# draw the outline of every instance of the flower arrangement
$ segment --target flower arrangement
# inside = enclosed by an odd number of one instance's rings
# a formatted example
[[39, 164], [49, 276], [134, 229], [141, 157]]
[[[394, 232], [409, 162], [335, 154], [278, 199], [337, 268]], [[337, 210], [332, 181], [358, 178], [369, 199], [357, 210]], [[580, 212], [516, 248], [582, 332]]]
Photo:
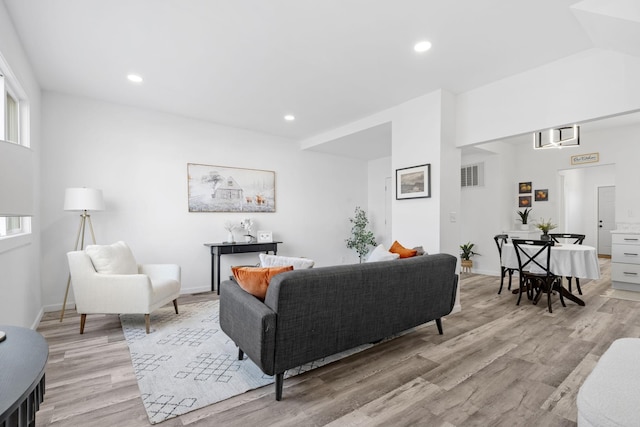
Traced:
[[228, 231], [227, 243], [235, 243], [235, 240], [233, 232], [235, 230], [239, 227], [236, 223], [230, 221], [226, 221], [224, 224], [224, 229]]
[[250, 218], [246, 218], [241, 221], [240, 225], [245, 231], [245, 235], [244, 235], [247, 242], [251, 242], [251, 241], [254, 237], [252, 234], [252, 228], [254, 224], [252, 219]]
[[552, 223], [551, 218], [548, 220], [544, 220], [542, 217], [537, 223], [536, 221], [535, 227], [539, 229], [546, 235], [551, 230], [557, 228], [557, 225]]

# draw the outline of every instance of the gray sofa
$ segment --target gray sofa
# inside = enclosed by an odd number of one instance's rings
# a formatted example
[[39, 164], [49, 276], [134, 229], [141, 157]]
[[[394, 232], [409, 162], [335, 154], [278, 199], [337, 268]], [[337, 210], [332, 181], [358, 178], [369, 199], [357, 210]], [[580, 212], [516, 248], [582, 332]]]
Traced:
[[454, 305], [458, 278], [455, 272], [456, 258], [447, 254], [436, 254], [389, 261], [298, 270], [277, 274], [271, 281], [264, 302], [246, 292], [234, 281], [224, 281], [220, 287], [220, 323], [222, 330], [239, 346], [239, 359], [243, 360], [245, 354], [268, 375], [275, 375], [276, 400], [281, 400], [285, 370], [364, 344], [372, 343], [435, 319], [440, 335], [442, 331], [441, 317], [450, 313]]

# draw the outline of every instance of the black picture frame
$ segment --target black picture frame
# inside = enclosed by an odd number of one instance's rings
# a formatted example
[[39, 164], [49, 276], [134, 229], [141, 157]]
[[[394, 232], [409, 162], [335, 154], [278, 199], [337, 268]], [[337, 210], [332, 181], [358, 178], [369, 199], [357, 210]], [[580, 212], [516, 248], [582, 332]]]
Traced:
[[396, 200], [423, 198], [431, 198], [431, 178], [430, 176], [431, 164], [423, 164], [421, 165], [413, 166], [404, 168], [396, 169]]

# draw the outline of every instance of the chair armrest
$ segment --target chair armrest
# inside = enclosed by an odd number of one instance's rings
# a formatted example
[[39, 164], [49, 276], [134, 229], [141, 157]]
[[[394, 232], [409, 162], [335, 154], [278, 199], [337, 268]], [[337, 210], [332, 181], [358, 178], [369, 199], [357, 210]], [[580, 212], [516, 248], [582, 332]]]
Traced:
[[254, 296], [246, 292], [234, 281], [223, 281], [221, 287], [219, 316], [221, 329], [237, 344], [242, 351], [268, 375], [273, 375], [275, 347], [276, 313]]
[[181, 279], [181, 269], [179, 265], [173, 264], [145, 264], [141, 265], [138, 265], [138, 273], [148, 275], [152, 281], [159, 279], [170, 279], [175, 280], [180, 283]]

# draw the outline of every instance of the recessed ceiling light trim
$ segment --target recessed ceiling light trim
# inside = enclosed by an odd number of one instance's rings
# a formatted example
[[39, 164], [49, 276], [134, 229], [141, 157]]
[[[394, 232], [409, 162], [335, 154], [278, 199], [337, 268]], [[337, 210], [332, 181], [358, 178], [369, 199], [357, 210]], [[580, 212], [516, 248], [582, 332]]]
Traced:
[[423, 53], [431, 49], [432, 45], [429, 41], [424, 40], [419, 42], [414, 45], [414, 50], [419, 53]]
[[288, 114], [284, 116], [284, 119], [287, 121], [293, 121], [295, 120], [295, 116], [290, 114]]
[[129, 74], [128, 73], [127, 78], [130, 82], [137, 83], [141, 83], [143, 82], [143, 78], [140, 76], [136, 74]]

